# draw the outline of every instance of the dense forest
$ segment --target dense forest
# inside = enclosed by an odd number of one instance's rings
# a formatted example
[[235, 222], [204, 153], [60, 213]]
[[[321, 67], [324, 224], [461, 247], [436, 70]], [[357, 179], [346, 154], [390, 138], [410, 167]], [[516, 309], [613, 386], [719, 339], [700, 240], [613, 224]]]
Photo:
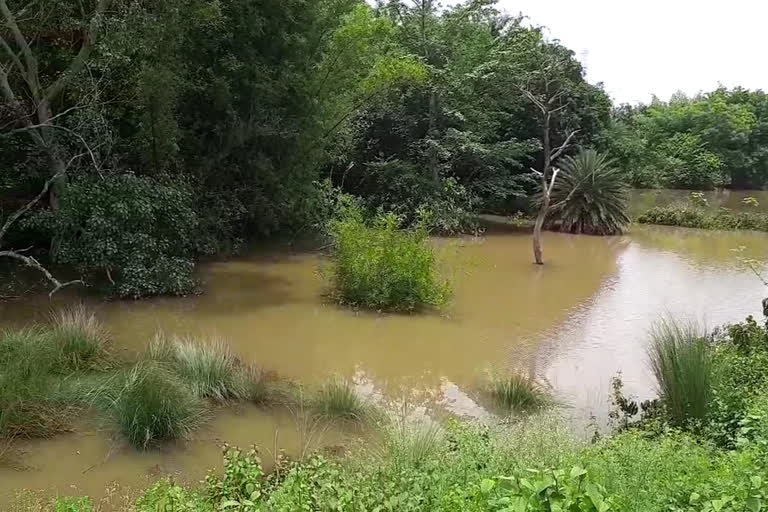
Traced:
[[591, 85], [574, 53], [523, 19], [499, 11], [492, 0], [473, 0], [444, 10], [434, 2], [379, 1], [375, 7], [358, 0], [170, 0], [158, 3], [139, 0], [86, 0], [79, 2], [0, 0], [0, 238], [0, 255], [37, 269], [41, 255], [122, 296], [189, 293], [196, 258], [234, 253], [247, 241], [279, 235], [297, 236], [315, 233], [336, 209], [339, 192], [357, 196], [369, 211], [394, 212], [407, 222], [427, 218], [435, 231], [457, 232], [467, 228], [474, 212], [514, 213], [541, 190], [533, 168], [549, 171], [555, 159], [583, 147], [609, 154], [629, 184], [640, 187], [710, 188], [721, 186], [760, 188], [768, 181], [768, 100], [764, 93], [736, 89], [634, 107], [615, 107], [601, 85]]

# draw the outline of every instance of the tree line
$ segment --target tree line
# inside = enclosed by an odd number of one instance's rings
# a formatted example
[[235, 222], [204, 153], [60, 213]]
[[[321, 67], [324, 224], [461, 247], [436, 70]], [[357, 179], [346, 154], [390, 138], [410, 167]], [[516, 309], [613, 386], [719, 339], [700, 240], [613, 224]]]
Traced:
[[379, 1], [374, 7], [361, 0], [85, 0], [78, 2], [0, 0], [0, 254], [45, 273], [54, 289], [82, 279], [61, 282], [48, 273], [41, 257], [66, 265], [119, 297], [188, 292], [194, 288], [192, 273], [196, 258], [236, 252], [247, 241], [268, 236], [314, 234], [333, 212], [339, 191], [357, 196], [368, 209], [393, 212], [409, 223], [425, 218], [440, 232], [464, 231], [476, 212], [513, 213], [543, 189], [546, 197], [556, 181], [555, 161], [582, 146], [608, 151], [633, 185], [647, 186], [714, 186], [727, 183], [762, 186], [766, 110], [765, 95], [739, 90], [615, 111], [603, 87], [586, 82], [584, 69], [573, 52], [526, 21], [497, 9], [494, 0], [471, 0], [444, 10], [433, 0]]

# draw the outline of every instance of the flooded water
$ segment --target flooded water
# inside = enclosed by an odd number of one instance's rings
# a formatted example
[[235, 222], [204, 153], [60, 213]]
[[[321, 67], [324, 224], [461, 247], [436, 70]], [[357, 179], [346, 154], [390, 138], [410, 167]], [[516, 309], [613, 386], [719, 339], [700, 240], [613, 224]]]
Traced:
[[[225, 338], [239, 356], [283, 377], [312, 385], [333, 374], [354, 378], [360, 392], [380, 400], [401, 398], [446, 414], [483, 418], [488, 414], [477, 402], [477, 389], [485, 371], [492, 368], [517, 368], [534, 374], [552, 388], [575, 415], [606, 415], [610, 378], [621, 371], [628, 391], [643, 399], [654, 395], [646, 361], [648, 330], [662, 315], [680, 315], [701, 320], [711, 327], [760, 313], [765, 287], [751, 271], [740, 266], [732, 249], [743, 246], [747, 257], [763, 260], [768, 252], [768, 234], [747, 232], [717, 232], [635, 225], [625, 237], [595, 237], [548, 233], [544, 235], [545, 267], [531, 265], [530, 235], [494, 230], [481, 237], [435, 241], [455, 281], [455, 299], [444, 314], [392, 315], [358, 312], [324, 302], [323, 257], [315, 253], [270, 253], [202, 266], [201, 275], [207, 293], [199, 297], [91, 304], [112, 332], [117, 345], [131, 351], [142, 351], [155, 331]], [[21, 488], [100, 495], [111, 482], [138, 488], [160, 475], [173, 474], [192, 481], [201, 479], [207, 469], [219, 466], [221, 441], [246, 446], [254, 442], [271, 451], [276, 445], [295, 453], [306, 443], [307, 434], [290, 411], [268, 412], [250, 407], [220, 411], [192, 440], [141, 454], [110, 438], [110, 429], [87, 424], [70, 435], [18, 445], [20, 465], [0, 467], [0, 504]], [[41, 299], [0, 303], [0, 318], [6, 323], [20, 323], [41, 318], [53, 305]], [[323, 431], [324, 444], [344, 444], [346, 432]], [[77, 299], [61, 296], [53, 306]]]

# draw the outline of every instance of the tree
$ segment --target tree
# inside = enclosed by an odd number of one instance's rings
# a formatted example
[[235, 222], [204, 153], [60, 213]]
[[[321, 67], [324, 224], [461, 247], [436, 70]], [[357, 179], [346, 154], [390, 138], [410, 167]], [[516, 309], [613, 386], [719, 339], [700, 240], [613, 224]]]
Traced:
[[564, 140], [553, 147], [553, 124], [558, 123], [568, 126], [570, 108], [572, 108], [570, 94], [574, 84], [570, 82], [567, 68], [570, 63], [569, 56], [561, 47], [540, 45], [543, 56], [538, 68], [525, 75], [518, 88], [524, 97], [536, 107], [539, 121], [542, 153], [541, 170], [530, 168], [538, 176], [541, 197], [533, 231], [533, 250], [535, 263], [540, 265], [544, 264], [541, 243], [541, 234], [550, 206], [551, 194], [556, 182], [559, 171], [554, 165], [572, 143], [579, 130], [568, 127]]
[[[82, 40], [78, 50], [60, 70], [45, 69], [45, 74], [40, 66], [41, 56], [34, 46], [35, 37], [26, 36], [19, 21], [29, 18], [38, 23], [37, 30], [43, 30], [45, 15], [41, 7], [32, 2], [20, 8], [6, 0], [0, 0], [0, 15], [6, 30], [0, 31], [0, 47], [3, 57], [0, 61], [0, 92], [4, 101], [5, 127], [10, 129], [4, 136], [23, 132], [48, 159], [49, 174], [39, 194], [6, 218], [0, 233], [1, 248], [10, 230], [19, 219], [47, 197], [52, 208], [56, 209], [61, 185], [73, 163], [84, 156], [89, 156], [97, 166], [93, 152], [82, 137], [59, 123], [60, 119], [76, 107], [56, 112], [55, 105], [65, 89], [85, 68], [100, 34], [102, 18], [110, 4], [110, 0], [98, 0], [90, 15], [82, 21]], [[25, 250], [0, 250], [0, 257], [12, 258], [40, 271], [53, 286], [52, 294], [64, 287], [81, 281], [60, 282], [34, 257], [24, 254]], [[82, 141], [85, 151], [66, 160], [57, 141], [59, 131], [64, 131]]]

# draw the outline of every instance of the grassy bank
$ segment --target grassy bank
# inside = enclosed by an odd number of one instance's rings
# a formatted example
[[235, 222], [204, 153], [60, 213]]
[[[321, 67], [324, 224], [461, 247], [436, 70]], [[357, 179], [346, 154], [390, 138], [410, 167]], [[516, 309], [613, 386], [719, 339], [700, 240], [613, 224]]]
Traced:
[[[119, 506], [114, 501], [102, 510], [215, 512], [221, 510], [260, 511], [326, 510], [361, 511], [631, 511], [635, 512], [765, 511], [768, 490], [768, 332], [752, 318], [709, 334], [690, 324], [660, 323], [653, 336], [649, 355], [659, 388], [658, 399], [638, 405], [618, 387], [614, 400], [614, 431], [586, 440], [574, 437], [557, 410], [540, 410], [549, 399], [531, 380], [517, 376], [492, 376], [484, 392], [509, 411], [538, 410], [530, 414], [485, 424], [450, 421], [446, 423], [414, 422], [405, 417], [380, 423], [382, 429], [375, 442], [350, 447], [349, 455], [336, 459], [313, 454], [298, 460], [280, 458], [274, 472], [265, 475], [256, 452], [225, 447], [224, 470], [214, 470], [201, 486], [184, 487], [166, 479]], [[349, 383], [336, 380], [325, 385], [311, 402], [315, 414], [346, 418], [363, 416], [367, 406], [350, 394]], [[50, 510], [76, 512], [99, 510], [100, 504], [83, 497], [60, 498], [57, 503], [26, 502], [16, 510]]]
[[637, 218], [638, 223], [663, 225], [716, 230], [743, 230], [768, 231], [768, 214], [757, 212], [737, 212], [725, 209], [710, 210], [692, 205], [671, 205], [652, 208]]

